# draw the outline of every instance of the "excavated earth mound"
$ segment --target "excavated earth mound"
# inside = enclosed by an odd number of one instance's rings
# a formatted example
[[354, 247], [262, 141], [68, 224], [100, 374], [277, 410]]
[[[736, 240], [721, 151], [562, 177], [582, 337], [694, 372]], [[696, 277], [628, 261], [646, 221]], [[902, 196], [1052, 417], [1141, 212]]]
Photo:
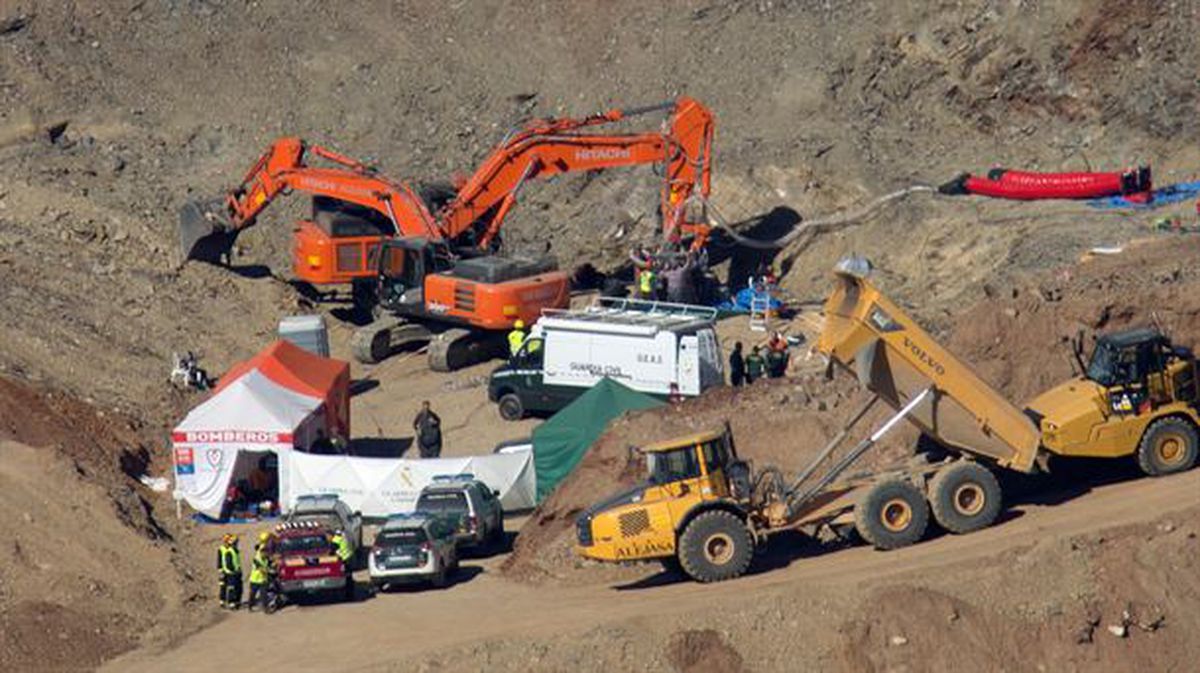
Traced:
[[[1200, 239], [1192, 237], [1133, 245], [1120, 255], [1090, 259], [1043, 276], [1000, 288], [986, 287], [989, 297], [961, 314], [954, 322], [945, 344], [1017, 404], [1072, 375], [1070, 351], [1061, 339], [1082, 330], [1089, 334], [1158, 322], [1180, 345], [1193, 346], [1200, 335], [1200, 274], [1191, 263], [1200, 253]], [[591, 580], [604, 571], [618, 578], [643, 571], [616, 568], [581, 562], [571, 550], [574, 517], [585, 508], [641, 478], [630, 459], [628, 447], [697, 431], [730, 419], [740, 454], [760, 464], [773, 464], [794, 472], [805, 465], [853, 412], [862, 394], [844, 373], [829, 383], [817, 377], [768, 382], [743, 390], [721, 389], [680, 405], [631, 414], [615, 421], [585, 456], [580, 465], [537, 510], [523, 528], [506, 569], [515, 578], [568, 580], [576, 569], [587, 564]], [[916, 433], [908, 427], [887, 440], [881, 449], [867, 453], [855, 467], [869, 470], [904, 456]], [[860, 423], [860, 432], [886, 413], [878, 409]]]
[[1068, 339], [1082, 332], [1085, 339], [1085, 365], [1093, 335], [1133, 327], [1159, 326], [1178, 345], [1195, 348], [1200, 342], [1200, 270], [1194, 261], [1200, 256], [1200, 237], [1187, 235], [1165, 240], [1134, 242], [1118, 255], [1094, 257], [1027, 280], [1000, 287], [984, 287], [988, 297], [956, 318], [947, 345], [1014, 401], [1023, 402], [1072, 375], [1073, 360]]
[[[797, 473], [812, 460], [865, 398], [845, 376], [826, 382], [815, 377], [784, 380], [764, 380], [744, 389], [722, 388], [681, 404], [632, 413], [615, 420], [585, 455], [580, 464], [538, 508], [521, 530], [505, 569], [510, 576], [530, 580], [596, 581], [599, 572], [617, 577], [646, 572], [640, 565], [625, 568], [582, 562], [572, 552], [574, 518], [586, 507], [643, 479], [641, 462], [634, 459], [630, 448], [714, 428], [729, 420], [739, 455], [750, 460], [757, 470], [769, 464], [779, 467], [788, 475]], [[862, 457], [854, 466], [856, 470], [880, 467], [903, 457], [911, 443], [912, 433], [906, 433]], [[887, 413], [877, 408], [862, 421], [841, 450], [847, 450], [876, 421]], [[586, 573], [574, 574], [586, 565]]]

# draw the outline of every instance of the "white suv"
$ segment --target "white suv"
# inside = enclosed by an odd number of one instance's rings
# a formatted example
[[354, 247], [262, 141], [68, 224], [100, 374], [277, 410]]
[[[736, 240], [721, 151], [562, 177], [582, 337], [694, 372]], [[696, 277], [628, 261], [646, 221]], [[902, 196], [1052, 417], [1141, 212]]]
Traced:
[[453, 525], [445, 519], [418, 514], [407, 514], [390, 516], [378, 533], [368, 557], [369, 574], [372, 585], [379, 590], [393, 584], [429, 581], [435, 587], [445, 587], [450, 577], [458, 568], [459, 562]]

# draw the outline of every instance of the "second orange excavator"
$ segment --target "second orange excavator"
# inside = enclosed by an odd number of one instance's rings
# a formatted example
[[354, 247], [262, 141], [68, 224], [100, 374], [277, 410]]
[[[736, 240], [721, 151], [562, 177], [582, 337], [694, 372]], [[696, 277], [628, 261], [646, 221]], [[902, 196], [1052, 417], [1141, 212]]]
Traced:
[[[186, 203], [180, 214], [180, 239], [185, 258], [218, 263], [227, 259], [239, 232], [254, 224], [260, 213], [279, 195], [301, 190], [313, 196], [313, 217], [295, 225], [292, 262], [296, 278], [316, 285], [351, 284], [356, 305], [373, 313], [375, 321], [357, 331], [352, 342], [356, 359], [376, 363], [404, 344], [429, 340], [430, 367], [445, 372], [489, 356], [503, 343], [495, 337], [518, 320], [534, 321], [543, 308], [565, 307], [569, 298], [568, 277], [550, 261], [498, 256], [500, 230], [526, 181], [570, 172], [649, 164], [661, 167], [664, 178], [660, 196], [664, 238], [671, 243], [703, 247], [709, 232], [702, 208], [710, 188], [714, 119], [709, 109], [684, 96], [673, 102], [637, 109], [616, 109], [579, 119], [544, 119], [531, 122], [508, 135], [473, 174], [456, 189], [440, 186], [418, 188], [381, 176], [373, 168], [331, 150], [289, 136], [277, 140], [254, 164], [238, 185], [217, 201]], [[597, 133], [588, 129], [656, 111], [670, 111], [659, 132]], [[306, 157], [322, 158], [329, 166], [310, 166]]]

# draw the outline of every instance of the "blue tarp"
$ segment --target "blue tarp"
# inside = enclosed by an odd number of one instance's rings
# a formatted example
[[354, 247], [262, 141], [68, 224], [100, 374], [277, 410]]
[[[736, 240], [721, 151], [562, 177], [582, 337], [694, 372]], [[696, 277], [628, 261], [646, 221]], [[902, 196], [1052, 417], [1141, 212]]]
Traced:
[[[756, 294], [753, 288], [749, 287], [745, 287], [739, 291], [732, 301], [728, 300], [721, 303], [716, 306], [717, 309], [724, 312], [741, 313], [749, 313], [751, 309], [751, 302], [755, 298]], [[774, 311], [778, 311], [783, 308], [783, 302], [777, 298], [771, 297], [769, 301], [769, 308]], [[769, 296], [767, 292], [761, 292], [757, 294], [759, 301]]]
[[191, 518], [194, 522], [204, 525], [248, 524], [261, 523], [277, 519], [278, 515], [273, 515], [256, 518], [245, 518], [231, 517], [225, 520], [214, 519], [201, 513], [194, 513]]
[[1143, 210], [1148, 210], [1200, 197], [1200, 181], [1193, 181], [1166, 186], [1152, 191], [1150, 200], [1145, 203], [1132, 202], [1123, 196], [1114, 196], [1095, 199], [1088, 201], [1089, 205], [1096, 208], [1107, 209], [1125, 208]]

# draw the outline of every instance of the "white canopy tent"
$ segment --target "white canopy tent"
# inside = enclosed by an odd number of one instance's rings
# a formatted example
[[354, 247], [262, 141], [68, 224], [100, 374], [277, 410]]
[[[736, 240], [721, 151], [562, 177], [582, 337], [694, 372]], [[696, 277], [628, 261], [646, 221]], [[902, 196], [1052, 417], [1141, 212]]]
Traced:
[[354, 509], [360, 510], [365, 516], [378, 517], [411, 510], [421, 490], [439, 475], [471, 473], [499, 493], [505, 511], [531, 509], [535, 502], [535, 481], [531, 450], [511, 453], [436, 459], [369, 458], [339, 455], [319, 455], [295, 450], [295, 446], [309, 446], [318, 431], [325, 425], [323, 400], [285, 387], [251, 369], [189, 413], [173, 432], [177, 497], [205, 516], [220, 518], [229, 485], [249, 474], [259, 458], [269, 452], [278, 456], [279, 505], [285, 513], [301, 494], [335, 493]]
[[184, 500], [194, 509], [210, 517], [220, 517], [229, 484], [249, 471], [253, 465], [253, 454], [289, 452], [296, 442], [306, 445], [323, 425], [323, 399], [302, 394], [278, 384], [256, 370], [251, 370], [191, 411], [172, 433], [176, 480], [176, 496]]

